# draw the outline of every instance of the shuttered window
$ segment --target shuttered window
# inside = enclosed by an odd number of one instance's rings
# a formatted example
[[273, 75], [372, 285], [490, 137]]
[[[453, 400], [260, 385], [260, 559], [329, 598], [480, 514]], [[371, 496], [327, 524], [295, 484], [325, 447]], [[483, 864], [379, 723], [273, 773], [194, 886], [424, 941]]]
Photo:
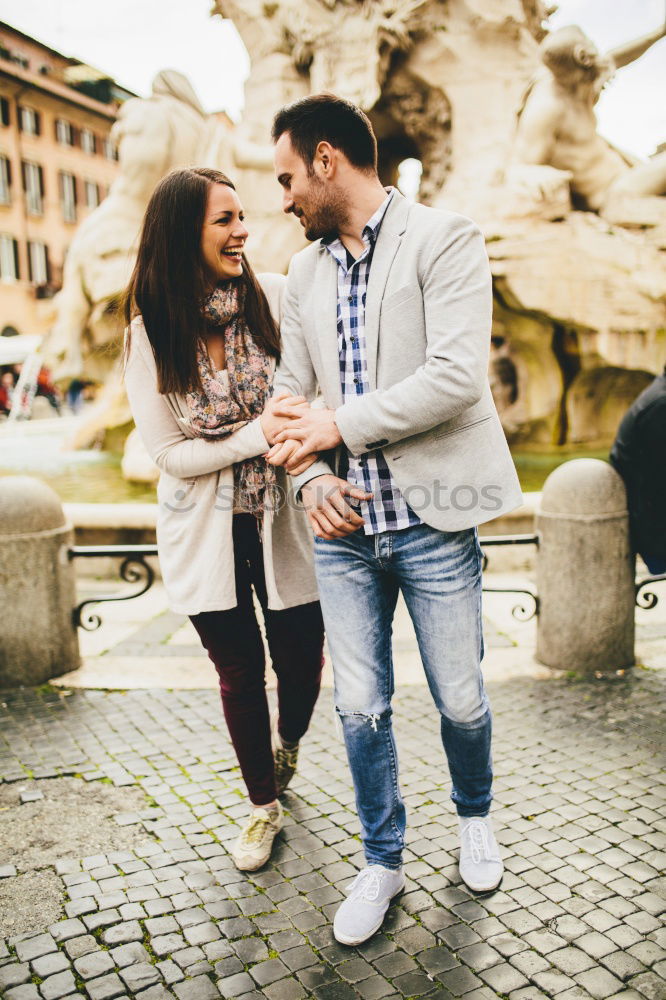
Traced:
[[11, 202], [11, 165], [9, 160], [6, 156], [0, 155], [0, 204], [9, 205]]
[[46, 245], [42, 243], [33, 241], [28, 241], [29, 280], [36, 285], [44, 285], [48, 284], [49, 278], [49, 267], [48, 250]]
[[23, 186], [26, 194], [27, 211], [30, 215], [43, 215], [43, 210], [44, 192], [43, 171], [41, 165], [28, 161], [22, 161]]
[[0, 279], [6, 282], [15, 282], [19, 277], [18, 245], [16, 240], [12, 236], [4, 234], [0, 234]]
[[63, 214], [63, 218], [65, 222], [76, 222], [77, 214], [77, 200], [76, 179], [74, 175], [67, 172], [61, 171], [59, 175], [61, 205]]

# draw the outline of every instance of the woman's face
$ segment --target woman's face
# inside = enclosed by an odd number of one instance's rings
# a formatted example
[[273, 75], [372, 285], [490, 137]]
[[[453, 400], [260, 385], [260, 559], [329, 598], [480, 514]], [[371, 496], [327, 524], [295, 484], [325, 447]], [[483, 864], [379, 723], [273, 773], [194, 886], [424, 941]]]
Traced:
[[238, 196], [235, 191], [226, 185], [218, 183], [210, 183], [201, 239], [201, 248], [204, 267], [211, 282], [215, 284], [222, 280], [239, 277], [242, 273], [242, 261], [241, 257], [248, 232], [243, 222], [244, 216]]

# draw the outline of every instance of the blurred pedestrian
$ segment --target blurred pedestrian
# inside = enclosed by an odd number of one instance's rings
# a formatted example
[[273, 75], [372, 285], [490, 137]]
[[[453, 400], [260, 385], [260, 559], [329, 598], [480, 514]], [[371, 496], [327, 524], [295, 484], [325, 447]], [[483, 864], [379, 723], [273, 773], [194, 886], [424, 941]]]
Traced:
[[36, 395], [46, 398], [58, 415], [62, 415], [61, 410], [61, 406], [62, 398], [59, 390], [53, 381], [50, 370], [46, 366], [42, 366], [37, 376], [37, 382]]
[[638, 396], [621, 421], [610, 455], [610, 461], [622, 477], [626, 485], [632, 543], [652, 575], [666, 574], [666, 365], [663, 372]]
[[4, 370], [0, 376], [0, 413], [7, 415], [10, 413], [14, 396], [15, 382], [14, 373], [10, 370]]

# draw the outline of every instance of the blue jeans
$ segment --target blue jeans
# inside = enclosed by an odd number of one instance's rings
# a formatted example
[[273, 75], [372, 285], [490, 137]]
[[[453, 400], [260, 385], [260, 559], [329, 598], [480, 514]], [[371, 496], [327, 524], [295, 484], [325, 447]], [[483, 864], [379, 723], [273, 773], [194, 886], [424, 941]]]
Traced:
[[475, 529], [446, 533], [421, 524], [401, 530], [368, 535], [358, 532], [341, 539], [315, 541], [315, 563], [322, 607], [335, 678], [335, 704], [343, 729], [367, 861], [394, 869], [400, 867], [407, 819], [398, 780], [398, 759], [392, 730], [391, 705], [394, 683], [391, 641], [392, 621], [399, 591], [403, 594], [414, 628], [429, 688], [441, 718], [441, 734], [452, 780], [452, 797], [460, 816], [486, 816], [492, 799], [491, 715], [480, 668], [483, 651], [481, 612], [481, 554]]

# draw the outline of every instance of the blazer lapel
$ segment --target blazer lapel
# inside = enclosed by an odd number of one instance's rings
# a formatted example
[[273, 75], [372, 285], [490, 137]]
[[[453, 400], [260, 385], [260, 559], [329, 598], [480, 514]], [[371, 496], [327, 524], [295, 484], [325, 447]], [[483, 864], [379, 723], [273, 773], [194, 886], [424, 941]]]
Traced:
[[410, 204], [395, 188], [392, 199], [382, 222], [374, 249], [367, 289], [365, 311], [365, 333], [367, 357], [368, 377], [371, 391], [376, 390], [377, 361], [381, 305], [390, 270], [406, 227]]
[[328, 407], [333, 409], [343, 404], [340, 378], [340, 367], [337, 326], [337, 302], [338, 298], [337, 279], [337, 264], [326, 248], [322, 246], [319, 251], [315, 280], [316, 293], [314, 297], [316, 341], [321, 360], [321, 366], [319, 370], [315, 367], [321, 389]]

